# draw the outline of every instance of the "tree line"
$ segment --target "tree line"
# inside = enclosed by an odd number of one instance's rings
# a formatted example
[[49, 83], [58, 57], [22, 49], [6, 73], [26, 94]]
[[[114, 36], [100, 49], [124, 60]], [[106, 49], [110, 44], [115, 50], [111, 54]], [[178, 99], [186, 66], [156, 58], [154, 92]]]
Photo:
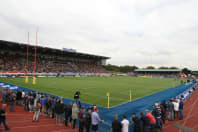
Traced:
[[[134, 66], [125, 65], [127, 66], [120, 66], [108, 64], [109, 65], [105, 65], [104, 67], [108, 72], [119, 73], [124, 73], [135, 72], [133, 71], [140, 68], [134, 65]], [[178, 67], [174, 66], [168, 67], [162, 66], [157, 68], [153, 66], [148, 66], [142, 69], [179, 69]], [[198, 72], [190, 70], [191, 69], [185, 68], [184, 69], [183, 67], [182, 72], [186, 74], [186, 75], [195, 73], [196, 72], [198, 75]]]

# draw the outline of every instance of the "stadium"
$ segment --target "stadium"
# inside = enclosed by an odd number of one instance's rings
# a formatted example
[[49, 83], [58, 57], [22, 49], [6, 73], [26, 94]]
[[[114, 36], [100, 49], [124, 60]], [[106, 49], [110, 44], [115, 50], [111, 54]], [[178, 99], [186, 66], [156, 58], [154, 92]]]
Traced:
[[[105, 120], [105, 122], [99, 125], [100, 127], [99, 131], [110, 131], [111, 127], [111, 123], [116, 113], [120, 121], [123, 115], [124, 113], [129, 121], [132, 117], [132, 113], [134, 112], [138, 113], [143, 112], [148, 109], [152, 112], [153, 106], [156, 102], [162, 102], [164, 99], [166, 102], [172, 98], [178, 99], [183, 97], [183, 101], [187, 100], [190, 96], [189, 91], [198, 87], [194, 79], [194, 81], [187, 80], [186, 76], [183, 75], [179, 69], [136, 69], [133, 74], [121, 74], [108, 72], [104, 67], [106, 64], [106, 60], [110, 59], [110, 57], [80, 53], [71, 49], [63, 49], [63, 50], [20, 43], [1, 40], [0, 43], [0, 87], [6, 90], [17, 92], [24, 91], [27, 93], [31, 92], [51, 97], [55, 97], [62, 100], [65, 105], [71, 102], [75, 103], [76, 99], [74, 98], [75, 92], [80, 92], [79, 96], [80, 104], [86, 107], [86, 109], [96, 106], [100, 111], [99, 113], [101, 118]], [[130, 125], [130, 131], [133, 131], [133, 125]]]
[[[81, 100], [84, 102], [102, 106], [107, 108], [106, 98], [106, 94], [108, 91], [111, 95], [110, 101], [111, 101], [110, 107], [117, 105], [130, 101], [130, 92], [132, 97], [131, 100], [145, 96], [177, 85], [181, 82], [170, 79], [179, 75], [180, 71], [176, 69], [176, 72], [172, 71], [169, 73], [165, 71], [164, 78], [166, 74], [172, 75], [172, 77], [161, 79], [156, 78], [152, 79], [148, 76], [148, 78], [122, 77], [114, 77], [111, 73], [107, 73], [103, 67], [106, 61], [110, 57], [99, 56], [93, 55], [67, 51], [63, 50], [52, 49], [45, 47], [37, 47], [36, 64], [35, 61], [35, 47], [23, 44], [16, 43], [4, 41], [1, 41], [1, 65], [1, 80], [13, 84], [45, 92], [59, 96], [68, 98], [73, 99], [73, 96], [76, 91], [81, 91]], [[37, 78], [36, 85], [32, 84], [32, 80], [29, 80], [29, 83], [25, 83], [24, 77], [28, 76], [31, 78], [34, 76]], [[156, 75], [153, 71], [153, 77], [157, 76], [158, 72]], [[142, 73], [137, 73], [136, 74], [141, 77]], [[148, 88], [144, 88], [143, 85], [147, 85]], [[36, 71], [33, 70], [36, 65]], [[12, 78], [7, 80], [7, 77]], [[99, 99], [95, 99], [96, 96]], [[146, 73], [148, 75], [152, 74]]]
[[198, 43], [198, 19], [197, 15], [198, 9], [198, 0], [55, 0], [0, 0], [0, 37], [0, 132], [120, 132], [198, 132], [198, 118], [197, 114], [198, 108]]

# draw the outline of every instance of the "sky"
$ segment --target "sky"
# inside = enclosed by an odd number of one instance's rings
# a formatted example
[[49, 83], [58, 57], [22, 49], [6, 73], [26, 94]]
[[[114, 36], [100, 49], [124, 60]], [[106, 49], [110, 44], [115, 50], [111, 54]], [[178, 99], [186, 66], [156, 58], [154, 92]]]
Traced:
[[158, 66], [176, 66], [180, 68], [188, 67], [193, 70], [198, 70], [198, 52], [198, 7], [198, 0], [55, 0], [2, 0], [0, 3], [0, 40], [13, 41], [23, 43], [27, 43], [27, 35], [30, 31], [30, 41], [32, 45], [35, 44], [35, 32], [38, 31], [38, 43], [42, 46], [61, 49], [64, 48], [70, 48], [75, 49], [79, 52], [87, 53], [111, 57], [111, 59], [107, 61], [108, 64], [123, 65], [135, 65], [143, 68], [149, 65]]

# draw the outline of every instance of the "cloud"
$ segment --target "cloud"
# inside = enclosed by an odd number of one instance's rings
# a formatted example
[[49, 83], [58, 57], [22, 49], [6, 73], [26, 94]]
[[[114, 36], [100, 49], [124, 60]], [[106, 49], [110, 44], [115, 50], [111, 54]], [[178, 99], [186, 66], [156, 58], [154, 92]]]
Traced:
[[10, 1], [0, 1], [0, 23], [1, 27], [0, 34], [0, 39], [21, 42], [27, 42], [27, 32], [30, 32], [31, 38], [31, 43], [35, 44], [35, 32], [38, 27], [39, 29], [39, 45], [57, 48], [73, 48], [80, 52], [83, 52], [102, 55], [112, 57], [108, 62], [109, 63], [120, 65], [137, 65], [141, 67], [144, 67], [151, 64], [155, 66], [170, 66], [187, 67], [198, 70], [196, 61], [198, 56], [196, 52], [198, 48], [198, 40], [197, 36], [198, 32], [198, 19], [197, 15], [198, 9], [196, 6], [198, 2], [197, 0], [130, 0], [102, 0], [98, 1], [94, 0], [74, 0], [70, 1], [64, 0], [55, 1], [41, 0], [32, 0], [28, 1], [24, 0], [14, 0]]

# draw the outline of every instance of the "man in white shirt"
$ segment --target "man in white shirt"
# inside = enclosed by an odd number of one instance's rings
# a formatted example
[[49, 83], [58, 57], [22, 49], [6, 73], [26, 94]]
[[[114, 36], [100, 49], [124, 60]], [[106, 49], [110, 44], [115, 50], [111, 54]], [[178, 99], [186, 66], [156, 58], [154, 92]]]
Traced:
[[128, 132], [129, 126], [129, 121], [127, 120], [125, 115], [123, 115], [123, 119], [121, 123], [122, 125], [122, 132]]
[[178, 119], [179, 115], [179, 104], [176, 98], [174, 104], [173, 102], [174, 106], [174, 113], [175, 119]]
[[23, 89], [22, 93], [22, 97], [24, 100], [25, 95], [25, 91]]

